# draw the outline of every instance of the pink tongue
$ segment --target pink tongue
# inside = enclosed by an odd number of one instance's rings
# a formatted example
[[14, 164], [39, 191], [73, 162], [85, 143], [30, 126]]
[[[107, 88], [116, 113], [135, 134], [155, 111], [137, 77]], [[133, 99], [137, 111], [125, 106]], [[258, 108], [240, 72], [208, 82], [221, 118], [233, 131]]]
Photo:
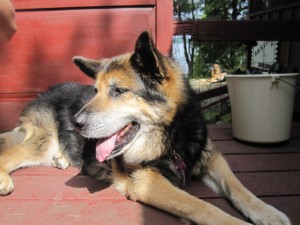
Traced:
[[109, 156], [113, 150], [115, 146], [115, 142], [118, 135], [118, 133], [116, 133], [116, 134], [108, 138], [107, 138], [103, 141], [104, 140], [99, 140], [96, 145], [96, 157], [99, 162], [103, 162]]

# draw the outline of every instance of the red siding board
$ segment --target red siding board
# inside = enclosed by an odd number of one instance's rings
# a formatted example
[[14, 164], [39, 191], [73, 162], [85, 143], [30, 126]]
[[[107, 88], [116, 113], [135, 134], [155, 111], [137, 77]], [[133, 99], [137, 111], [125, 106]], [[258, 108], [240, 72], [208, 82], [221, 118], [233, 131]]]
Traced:
[[86, 1], [78, 0], [42, 0], [44, 1], [38, 0], [13, 0], [14, 6], [15, 6], [17, 10], [32, 9], [44, 9], [51, 8], [49, 9], [60, 8], [72, 8], [93, 7], [118, 7], [127, 6], [150, 6], [150, 5], [154, 6], [156, 2], [155, 0], [121, 0], [123, 1], [117, 0], [90, 0]]
[[[69, 81], [85, 83], [93, 83], [93, 81], [81, 73], [72, 63], [72, 59], [76, 54], [92, 58], [110, 57], [120, 54], [133, 51], [136, 39], [143, 30], [151, 30], [160, 51], [166, 54], [170, 52], [172, 33], [172, 0], [93, 0], [88, 1], [70, 0], [14, 0], [13, 2], [17, 10], [16, 16], [18, 27], [18, 31], [11, 41], [6, 44], [0, 43], [0, 79], [6, 82], [1, 82], [0, 87], [0, 131], [12, 129], [15, 125], [19, 113], [29, 99], [23, 99], [25, 93], [38, 93], [43, 91], [53, 84]], [[7, 94], [20, 95], [15, 99], [7, 98]]]
[[[134, 47], [135, 40], [139, 33], [146, 29], [153, 29], [154, 24], [153, 9], [149, 8], [132, 9], [129, 8], [125, 9], [99, 9], [79, 10], [36, 12], [22, 12], [17, 14], [19, 30], [9, 45], [3, 46], [0, 58], [1, 72], [0, 76], [1, 80], [7, 80], [0, 90], [1, 93], [36, 92], [44, 91], [50, 84], [67, 81], [74, 81], [88, 83], [92, 83], [92, 81], [81, 73], [72, 63], [72, 57], [76, 55], [82, 55], [93, 58], [108, 57], [127, 52], [132, 51]], [[135, 24], [134, 28], [130, 29], [130, 24]], [[137, 19], [141, 23], [136, 23]]]
[[159, 22], [156, 27], [157, 35], [157, 43], [158, 47], [163, 53], [171, 55], [171, 51], [173, 32], [173, 25], [170, 26], [170, 24], [173, 24], [173, 1], [157, 1], [157, 19]]
[[26, 100], [10, 101], [1, 101], [0, 99], [0, 132], [2, 132], [10, 130], [15, 127], [16, 127], [18, 120], [20, 114], [23, 109], [27, 104], [29, 101], [27, 98]]

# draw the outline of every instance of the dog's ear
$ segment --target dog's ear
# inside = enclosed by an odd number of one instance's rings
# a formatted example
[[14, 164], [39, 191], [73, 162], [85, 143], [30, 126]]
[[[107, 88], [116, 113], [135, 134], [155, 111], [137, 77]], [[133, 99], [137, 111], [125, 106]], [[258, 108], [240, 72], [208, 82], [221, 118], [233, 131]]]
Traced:
[[142, 74], [149, 76], [150, 76], [160, 83], [161, 81], [167, 77], [163, 60], [163, 56], [157, 49], [153, 41], [150, 31], [146, 31], [141, 34], [137, 40], [134, 53], [131, 57], [131, 62], [132, 66], [136, 69]]
[[93, 79], [96, 79], [97, 73], [101, 70], [102, 66], [101, 62], [98, 60], [94, 60], [79, 56], [75, 56], [73, 59], [73, 63], [78, 66], [80, 70]]

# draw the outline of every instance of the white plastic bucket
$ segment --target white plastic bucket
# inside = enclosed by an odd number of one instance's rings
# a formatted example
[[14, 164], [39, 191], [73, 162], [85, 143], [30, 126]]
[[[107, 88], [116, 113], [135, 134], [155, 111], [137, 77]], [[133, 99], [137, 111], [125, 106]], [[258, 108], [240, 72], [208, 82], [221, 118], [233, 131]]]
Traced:
[[233, 136], [238, 139], [244, 141], [258, 143], [274, 143], [286, 141], [290, 138], [291, 126], [295, 92], [295, 88], [290, 85], [296, 85], [297, 72], [292, 74], [244, 75], [225, 75], [226, 78], [231, 106], [232, 116], [232, 122]]

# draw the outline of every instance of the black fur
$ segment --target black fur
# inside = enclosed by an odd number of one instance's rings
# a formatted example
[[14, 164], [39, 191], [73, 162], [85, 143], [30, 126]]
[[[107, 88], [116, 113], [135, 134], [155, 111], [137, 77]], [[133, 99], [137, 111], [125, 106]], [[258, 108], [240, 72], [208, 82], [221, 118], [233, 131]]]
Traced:
[[[173, 121], [169, 126], [165, 127], [166, 139], [162, 143], [166, 143], [168, 154], [160, 158], [150, 162], [145, 162], [143, 166], [148, 166], [158, 168], [161, 173], [175, 185], [183, 189], [185, 185], [185, 179], [189, 177], [192, 169], [197, 161], [200, 159], [201, 152], [205, 147], [208, 135], [206, 126], [201, 113], [201, 105], [191, 89], [188, 89], [190, 96], [187, 103], [181, 106], [176, 115]], [[178, 160], [182, 160], [185, 164], [186, 168], [182, 170], [177, 168]]]
[[63, 149], [63, 153], [68, 156], [69, 159], [72, 166], [80, 167], [82, 164], [82, 152], [84, 143], [84, 139], [79, 133], [76, 129], [73, 123], [73, 118], [76, 113], [95, 95], [94, 86], [88, 85], [83, 85], [76, 83], [71, 82], [69, 83], [65, 83], [53, 86], [43, 93], [42, 93], [33, 101], [28, 105], [24, 109], [21, 116], [26, 114], [29, 110], [36, 110], [51, 109], [54, 114], [54, 117], [57, 122], [59, 139], [60, 144]]
[[150, 33], [146, 31], [141, 34], [136, 43], [135, 50], [134, 54], [132, 55], [130, 60], [132, 65], [141, 75], [146, 76], [152, 80], [153, 81], [157, 81], [155, 82], [161, 83], [163, 79], [167, 76], [165, 67], [163, 61], [163, 56], [159, 53], [154, 44], [150, 34], [148, 34]]
[[96, 60], [91, 60], [83, 57], [77, 56], [78, 57], [74, 57], [73, 60], [74, 64], [78, 66], [80, 70], [90, 77], [90, 78], [95, 79], [96, 79], [97, 73], [98, 72], [102, 69], [102, 66], [100, 62]]

